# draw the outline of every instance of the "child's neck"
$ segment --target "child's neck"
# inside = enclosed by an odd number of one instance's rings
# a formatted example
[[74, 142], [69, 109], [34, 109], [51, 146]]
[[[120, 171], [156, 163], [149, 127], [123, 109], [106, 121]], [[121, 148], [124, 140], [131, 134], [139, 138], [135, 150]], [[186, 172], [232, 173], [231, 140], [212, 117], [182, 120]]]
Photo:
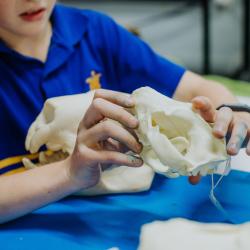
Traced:
[[50, 42], [52, 34], [52, 28], [50, 23], [48, 23], [48, 25], [44, 31], [40, 34], [36, 36], [22, 37], [10, 34], [4, 34], [3, 39], [4, 41], [9, 47], [23, 55], [32, 57], [44, 62], [46, 61], [50, 44]]

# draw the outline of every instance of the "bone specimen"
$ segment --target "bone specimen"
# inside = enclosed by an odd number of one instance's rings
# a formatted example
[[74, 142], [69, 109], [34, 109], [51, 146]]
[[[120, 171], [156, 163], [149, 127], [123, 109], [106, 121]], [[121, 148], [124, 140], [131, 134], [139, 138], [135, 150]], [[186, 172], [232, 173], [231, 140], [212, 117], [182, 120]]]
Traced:
[[186, 219], [173, 219], [165, 222], [157, 221], [144, 225], [141, 230], [139, 250], [164, 250], [168, 249], [177, 250], [187, 249], [198, 250], [209, 250], [213, 249], [226, 250], [249, 250], [250, 242], [250, 223], [239, 225], [234, 225], [217, 223], [208, 224], [185, 220]]
[[[80, 194], [89, 195], [123, 192], [136, 192], [146, 190], [150, 188], [155, 172], [171, 177], [177, 177], [180, 175], [194, 175], [198, 174], [205, 175], [218, 171], [218, 167], [223, 168], [223, 164], [228, 158], [226, 152], [225, 140], [217, 139], [212, 135], [212, 130], [211, 125], [206, 122], [193, 110], [191, 104], [175, 101], [148, 87], [144, 87], [133, 92], [132, 95], [136, 102], [135, 106], [131, 111], [139, 119], [139, 127], [136, 132], [144, 148], [141, 155], [144, 161], [144, 165], [138, 169], [125, 166], [119, 167], [113, 165], [102, 172], [100, 182], [94, 187], [81, 191]], [[63, 159], [73, 152], [77, 134], [77, 129], [80, 122], [91, 103], [94, 96], [94, 91], [83, 94], [73, 95], [57, 97], [48, 99], [45, 103], [43, 109], [29, 129], [25, 144], [27, 149], [33, 153], [37, 152], [41, 146], [46, 145], [48, 149], [55, 153], [41, 152], [38, 165], [42, 165]], [[23, 159], [24, 164], [28, 169], [37, 166], [28, 159]]]

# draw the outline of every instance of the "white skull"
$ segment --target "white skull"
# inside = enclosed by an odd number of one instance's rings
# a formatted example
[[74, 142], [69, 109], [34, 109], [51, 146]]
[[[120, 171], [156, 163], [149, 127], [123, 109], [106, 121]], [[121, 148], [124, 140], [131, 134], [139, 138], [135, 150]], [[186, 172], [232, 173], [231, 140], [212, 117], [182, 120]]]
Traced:
[[195, 222], [182, 219], [174, 219], [165, 222], [157, 221], [144, 225], [142, 228], [140, 238], [140, 245], [138, 250], [155, 250], [176, 249], [180, 250], [184, 249], [201, 250], [210, 250], [214, 249], [225, 250], [249, 250], [250, 242], [250, 222], [242, 225], [216, 224], [209, 223], [209, 224]]
[[[143, 167], [139, 168], [131, 168], [124, 166], [118, 168], [114, 167], [102, 172], [100, 183], [95, 187], [82, 191], [81, 194], [96, 194], [126, 192], [134, 192], [143, 191], [149, 189], [154, 175], [154, 171], [168, 176], [191, 175], [212, 173], [217, 170], [218, 164], [228, 159], [226, 152], [225, 141], [217, 139], [213, 136], [211, 127], [196, 113], [191, 109], [191, 104], [187, 103], [178, 102], [164, 96], [150, 88], [140, 88], [132, 93], [136, 101], [136, 105], [133, 111], [137, 117], [140, 123], [137, 134], [144, 147], [143, 151], [141, 155], [145, 163]], [[26, 149], [33, 153], [37, 152], [42, 145], [46, 145], [48, 149], [55, 151], [59, 150], [63, 152], [56, 155], [48, 155], [44, 153], [40, 153], [40, 161], [41, 165], [66, 157], [73, 152], [76, 139], [78, 125], [92, 101], [95, 92], [90, 92], [83, 94], [58, 97], [49, 99], [45, 102], [44, 107], [30, 128], [26, 140]], [[23, 163], [29, 168], [34, 167], [30, 160], [24, 158]]]
[[38, 116], [29, 129], [26, 139], [25, 145], [27, 150], [31, 151], [33, 153], [37, 152], [42, 145], [46, 145], [49, 150], [56, 151], [61, 150], [70, 154], [73, 152], [74, 146], [75, 144], [78, 126], [80, 122], [91, 103], [94, 96], [94, 92], [92, 91], [83, 94], [71, 95], [57, 97], [48, 99], [44, 104], [44, 106], [42, 110]]
[[144, 87], [134, 91], [132, 95], [136, 102], [136, 105], [133, 111], [139, 122], [139, 127], [136, 133], [144, 147], [141, 155], [145, 163], [152, 167], [157, 172], [163, 174], [169, 177], [176, 177], [180, 175], [204, 175], [215, 172], [219, 166], [226, 167], [225, 163], [228, 158], [226, 151], [225, 139], [218, 139], [213, 136], [211, 126], [201, 118], [201, 116], [192, 110], [192, 104], [176, 101], [167, 97], [148, 87]]
[[[27, 149], [33, 153], [37, 152], [41, 146], [46, 145], [48, 149], [56, 153], [52, 154], [51, 152], [41, 152], [39, 155], [39, 163], [36, 165], [43, 165], [63, 159], [73, 152], [76, 139], [78, 126], [85, 113], [93, 100], [94, 92], [89, 92], [84, 94], [72, 95], [51, 98], [46, 101], [42, 110], [30, 128], [27, 135], [25, 144]], [[78, 194], [83, 195], [96, 195], [110, 193], [135, 192], [144, 191], [150, 188], [154, 175], [154, 170], [145, 164], [139, 168], [133, 168], [125, 166], [113, 166], [109, 169], [102, 171], [100, 182], [94, 187], [80, 191]], [[37, 166], [28, 159], [24, 157], [23, 162], [26, 168], [33, 168]]]

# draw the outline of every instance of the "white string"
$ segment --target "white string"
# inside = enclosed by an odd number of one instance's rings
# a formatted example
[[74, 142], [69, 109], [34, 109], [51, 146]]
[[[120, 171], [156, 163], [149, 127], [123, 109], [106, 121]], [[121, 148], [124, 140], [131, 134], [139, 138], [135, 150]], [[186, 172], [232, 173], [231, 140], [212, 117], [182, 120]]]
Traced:
[[211, 201], [218, 210], [230, 221], [229, 216], [228, 214], [219, 201], [215, 196], [214, 190], [215, 191], [216, 187], [217, 188], [219, 184], [222, 180], [230, 168], [231, 166], [231, 157], [229, 157], [226, 163], [226, 166], [224, 172], [218, 180], [216, 184], [214, 184], [214, 174], [211, 175], [211, 188], [209, 197]]

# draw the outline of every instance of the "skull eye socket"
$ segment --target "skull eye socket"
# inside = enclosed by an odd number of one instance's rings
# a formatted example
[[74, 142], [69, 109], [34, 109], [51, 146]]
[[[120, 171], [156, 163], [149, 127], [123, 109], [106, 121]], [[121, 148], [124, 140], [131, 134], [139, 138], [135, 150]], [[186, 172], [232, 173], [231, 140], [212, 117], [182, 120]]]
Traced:
[[155, 112], [152, 114], [151, 121], [152, 127], [158, 127], [160, 133], [166, 137], [172, 144], [182, 155], [186, 155], [190, 146], [190, 139], [188, 134], [192, 126], [190, 122], [186, 120], [181, 117], [174, 115], [166, 115], [165, 113], [161, 112]]

